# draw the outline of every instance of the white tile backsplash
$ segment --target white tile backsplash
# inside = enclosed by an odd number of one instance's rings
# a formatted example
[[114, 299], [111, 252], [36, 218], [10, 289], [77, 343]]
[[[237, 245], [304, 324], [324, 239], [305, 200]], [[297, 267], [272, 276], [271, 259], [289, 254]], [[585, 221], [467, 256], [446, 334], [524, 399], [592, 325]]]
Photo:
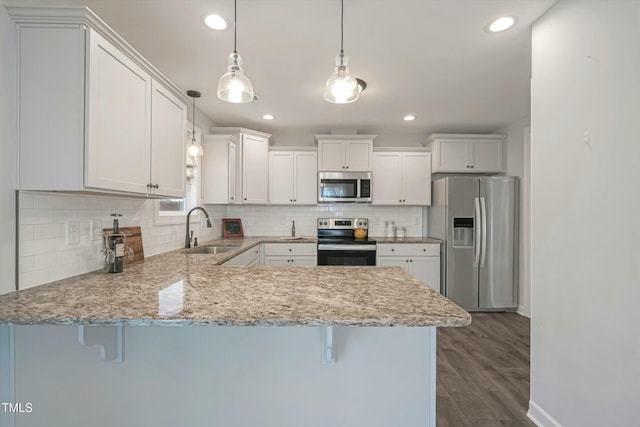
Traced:
[[[150, 256], [180, 248], [184, 245], [185, 224], [154, 225], [154, 201], [136, 199], [34, 192], [19, 192], [19, 288], [23, 289], [103, 268], [102, 240], [91, 240], [89, 233], [91, 220], [99, 229], [112, 227], [113, 219], [110, 214], [116, 212], [124, 214], [119, 223], [121, 227], [141, 226], [145, 256]], [[221, 224], [219, 219], [227, 209], [216, 208], [209, 211], [214, 219], [212, 228], [207, 229], [204, 222], [192, 224], [191, 228], [201, 242], [219, 237], [221, 233]], [[80, 243], [66, 246], [64, 235], [66, 221], [74, 221], [78, 223], [80, 231]]]
[[[89, 233], [91, 221], [101, 228], [111, 228], [113, 219], [110, 214], [116, 212], [124, 214], [119, 223], [122, 227], [141, 226], [145, 256], [150, 256], [180, 248], [184, 245], [185, 224], [154, 225], [154, 201], [93, 196], [26, 192], [19, 192], [19, 252], [20, 290], [26, 288], [103, 268], [102, 240], [91, 240]], [[291, 232], [291, 222], [296, 221], [296, 235], [315, 236], [317, 217], [362, 217], [370, 219], [369, 234], [373, 236], [383, 236], [385, 232], [385, 222], [393, 220], [397, 226], [406, 226], [407, 236], [423, 236], [424, 207], [371, 206], [364, 204], [325, 204], [317, 206], [301, 206], [205, 205], [212, 219], [213, 228], [207, 229], [202, 216], [200, 222], [192, 223], [191, 227], [201, 243], [221, 236], [221, 218], [242, 218], [245, 236], [289, 236]], [[80, 229], [80, 243], [66, 246], [64, 235], [66, 221], [77, 221]]]

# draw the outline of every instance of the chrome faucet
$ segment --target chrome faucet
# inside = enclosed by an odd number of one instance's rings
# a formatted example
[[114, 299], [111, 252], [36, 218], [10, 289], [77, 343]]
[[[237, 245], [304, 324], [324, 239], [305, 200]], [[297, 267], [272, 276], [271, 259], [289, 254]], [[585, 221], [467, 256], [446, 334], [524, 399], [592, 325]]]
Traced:
[[185, 244], [185, 248], [190, 248], [191, 246], [192, 234], [190, 236], [189, 225], [189, 220], [191, 213], [195, 210], [200, 210], [205, 214], [207, 222], [207, 228], [211, 228], [212, 224], [208, 213], [204, 208], [197, 206], [196, 206], [189, 211], [186, 217], [186, 229]]

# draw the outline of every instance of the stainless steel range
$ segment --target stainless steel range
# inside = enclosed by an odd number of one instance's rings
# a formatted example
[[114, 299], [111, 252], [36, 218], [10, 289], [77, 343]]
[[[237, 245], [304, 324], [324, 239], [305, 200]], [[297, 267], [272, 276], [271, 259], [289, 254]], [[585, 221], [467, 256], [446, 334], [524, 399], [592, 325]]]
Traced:
[[370, 239], [366, 236], [360, 239], [355, 238], [354, 231], [359, 228], [364, 229], [368, 233], [368, 219], [364, 218], [318, 218], [317, 225], [318, 248], [317, 255], [318, 265], [347, 265], [351, 266], [360, 265], [367, 265], [371, 266], [376, 265], [376, 252], [377, 246], [375, 240]]

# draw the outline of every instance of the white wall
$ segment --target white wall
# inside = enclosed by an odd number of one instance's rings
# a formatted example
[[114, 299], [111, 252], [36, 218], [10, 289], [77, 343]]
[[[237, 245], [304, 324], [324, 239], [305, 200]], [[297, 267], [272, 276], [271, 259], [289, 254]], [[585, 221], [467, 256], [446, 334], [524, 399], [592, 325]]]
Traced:
[[[531, 143], [532, 151], [532, 266], [531, 381], [530, 413], [541, 425], [586, 426], [637, 426], [640, 394], [640, 229], [637, 225], [640, 208], [640, 145], [638, 141], [638, 119], [640, 115], [640, 1], [560, 1], [533, 26]], [[589, 143], [582, 142], [586, 130], [592, 135]]]
[[529, 127], [530, 121], [529, 117], [525, 117], [503, 128], [496, 131], [496, 133], [502, 133], [507, 135], [505, 146], [506, 168], [506, 175], [511, 176], [515, 176], [519, 178], [519, 206], [518, 210], [519, 214], [518, 275], [518, 313], [525, 316], [530, 317], [530, 283], [528, 277], [526, 276], [525, 259], [528, 253], [527, 242], [525, 238], [524, 230], [531, 225], [526, 221], [528, 217], [524, 216], [526, 201], [525, 189], [527, 184], [527, 180], [525, 173], [524, 133], [526, 128]]
[[16, 218], [15, 212], [16, 164], [16, 107], [15, 102], [16, 96], [16, 62], [15, 33], [13, 22], [0, 1], [0, 230], [3, 230], [0, 234], [0, 294], [15, 290], [15, 240]]

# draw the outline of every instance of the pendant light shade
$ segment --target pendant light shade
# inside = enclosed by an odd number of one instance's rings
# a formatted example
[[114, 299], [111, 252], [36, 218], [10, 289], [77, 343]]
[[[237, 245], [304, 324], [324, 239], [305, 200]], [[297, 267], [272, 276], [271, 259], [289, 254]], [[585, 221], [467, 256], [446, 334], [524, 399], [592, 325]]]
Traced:
[[197, 142], [196, 138], [196, 134], [195, 127], [196, 129], [195, 116], [195, 99], [201, 97], [201, 93], [198, 91], [192, 90], [187, 91], [187, 95], [193, 99], [192, 106], [193, 106], [192, 121], [193, 125], [191, 145], [189, 147], [189, 155], [193, 157], [203, 156], [203, 150], [202, 145]]
[[359, 90], [357, 80], [349, 74], [348, 66], [348, 58], [344, 53], [343, 47], [344, 19], [344, 7], [343, 0], [341, 0], [341, 47], [339, 55], [336, 58], [336, 67], [333, 74], [329, 78], [326, 83], [324, 93], [324, 99], [329, 102], [341, 104], [355, 102], [359, 97]]
[[234, 50], [229, 56], [229, 65], [225, 74], [219, 79], [217, 87], [217, 95], [221, 100], [232, 103], [247, 103], [252, 101], [254, 97], [254, 93], [252, 85], [242, 68], [242, 60], [236, 49], [237, 33], [237, 18], [237, 0], [234, 0]]

